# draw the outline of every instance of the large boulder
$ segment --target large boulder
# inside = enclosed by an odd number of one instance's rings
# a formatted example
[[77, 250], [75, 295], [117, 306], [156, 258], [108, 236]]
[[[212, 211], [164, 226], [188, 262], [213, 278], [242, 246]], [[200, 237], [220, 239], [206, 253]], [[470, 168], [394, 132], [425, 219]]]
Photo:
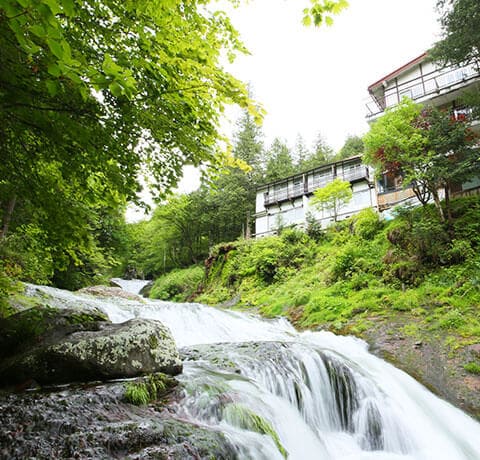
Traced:
[[2, 350], [0, 365], [0, 384], [15, 384], [33, 380], [41, 384], [50, 384], [132, 377], [147, 373], [158, 372], [175, 375], [182, 371], [182, 366], [174, 341], [168, 329], [161, 322], [153, 320], [135, 319], [119, 324], [114, 324], [108, 321], [99, 313], [98, 318], [94, 313], [50, 308], [35, 308], [12, 316], [0, 323], [0, 346]]

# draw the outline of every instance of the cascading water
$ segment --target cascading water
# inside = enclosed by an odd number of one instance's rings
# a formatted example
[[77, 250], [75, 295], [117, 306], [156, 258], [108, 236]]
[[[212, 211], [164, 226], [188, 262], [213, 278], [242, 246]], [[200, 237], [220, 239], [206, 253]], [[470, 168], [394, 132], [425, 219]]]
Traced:
[[102, 309], [116, 323], [135, 317], [140, 317], [160, 320], [170, 328], [184, 357], [184, 373], [178, 377], [183, 386], [184, 397], [171, 408], [177, 417], [223, 433], [235, 448], [237, 457], [243, 459], [259, 459], [406, 460], [480, 460], [480, 424], [446, 402], [436, 397], [403, 372], [368, 353], [366, 343], [352, 337], [340, 337], [327, 332], [298, 332], [285, 320], [266, 321], [248, 314], [216, 309], [198, 304], [179, 304], [148, 300], [138, 302], [121, 299], [99, 299], [47, 288], [30, 287], [51, 295], [57, 306], [85, 305]]

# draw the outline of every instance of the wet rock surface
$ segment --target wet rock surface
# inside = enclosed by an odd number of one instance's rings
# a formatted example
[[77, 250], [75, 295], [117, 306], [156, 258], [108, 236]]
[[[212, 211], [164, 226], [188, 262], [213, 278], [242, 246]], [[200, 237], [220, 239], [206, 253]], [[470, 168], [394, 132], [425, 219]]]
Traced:
[[[128, 292], [124, 290], [117, 284], [110, 286], [99, 285], [95, 286], [91, 286], [80, 289], [78, 292], [82, 294], [87, 294], [96, 296], [107, 297], [118, 297], [129, 300], [139, 301], [143, 300], [141, 296]], [[112, 285], [115, 282], [111, 281]]]
[[140, 408], [124, 402], [124, 384], [119, 382], [96, 386], [77, 386], [57, 391], [16, 394], [0, 394], [0, 459], [20, 459], [31, 458], [44, 459], [63, 458], [88, 459], [111, 458], [146, 459], [237, 459], [236, 450], [222, 433], [192, 424], [175, 418], [175, 414], [166, 405], [179, 397], [179, 391], [174, 391], [163, 400]]
[[381, 320], [374, 323], [373, 327], [362, 333], [362, 337], [370, 344], [370, 351], [408, 373], [434, 393], [480, 420], [480, 375], [475, 375], [467, 372], [463, 366], [467, 363], [478, 358], [480, 351], [480, 344], [475, 344], [465, 347], [459, 347], [454, 350], [446, 344], [446, 336], [439, 334], [423, 334], [419, 337], [405, 334], [404, 329], [407, 319], [400, 318], [395, 321], [391, 319], [387, 322]]
[[175, 343], [168, 329], [160, 321], [141, 319], [135, 319], [119, 324], [111, 324], [101, 312], [41, 307], [36, 307], [11, 316], [0, 323], [0, 384], [17, 384], [30, 380], [34, 380], [41, 384], [60, 383], [130, 377], [153, 372], [163, 372], [172, 376], [181, 372], [182, 366]]

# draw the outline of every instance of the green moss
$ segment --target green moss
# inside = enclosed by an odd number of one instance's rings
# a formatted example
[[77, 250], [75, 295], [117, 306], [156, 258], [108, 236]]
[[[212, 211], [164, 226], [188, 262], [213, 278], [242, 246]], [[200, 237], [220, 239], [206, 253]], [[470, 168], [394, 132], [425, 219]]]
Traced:
[[287, 452], [281, 443], [277, 433], [271, 424], [264, 418], [260, 416], [247, 407], [241, 404], [229, 404], [224, 408], [223, 415], [228, 422], [240, 428], [256, 432], [271, 437], [280, 452], [285, 459], [289, 456]]
[[70, 324], [76, 324], [85, 325], [96, 322], [101, 321], [109, 321], [108, 317], [105, 313], [98, 311], [94, 311], [90, 312], [86, 312], [74, 313], [67, 317], [67, 322]]
[[134, 382], [129, 382], [125, 384], [124, 399], [127, 402], [136, 405], [144, 405], [157, 400], [167, 393], [170, 389], [174, 387], [177, 383], [175, 379], [162, 373], [155, 373], [142, 378]]
[[473, 374], [480, 375], [480, 364], [479, 364], [475, 362], [471, 362], [465, 365], [464, 364], [464, 369], [468, 372]]

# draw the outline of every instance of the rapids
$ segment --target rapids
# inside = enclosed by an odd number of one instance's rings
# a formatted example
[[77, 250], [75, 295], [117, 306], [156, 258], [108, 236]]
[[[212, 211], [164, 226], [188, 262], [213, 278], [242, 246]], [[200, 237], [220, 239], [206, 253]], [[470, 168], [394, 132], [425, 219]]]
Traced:
[[104, 311], [113, 322], [122, 322], [135, 317], [158, 319], [169, 327], [184, 358], [184, 373], [178, 377], [183, 387], [183, 396], [171, 409], [179, 418], [222, 432], [235, 448], [239, 459], [344, 460], [480, 460], [480, 424], [456, 408], [434, 395], [408, 375], [369, 353], [365, 343], [353, 337], [337, 336], [328, 332], [297, 332], [286, 319], [265, 320], [253, 315], [190, 303], [179, 304], [152, 300], [134, 301], [117, 298], [96, 298], [45, 287], [29, 286], [30, 294], [51, 296], [49, 303], [65, 307], [79, 304]]

